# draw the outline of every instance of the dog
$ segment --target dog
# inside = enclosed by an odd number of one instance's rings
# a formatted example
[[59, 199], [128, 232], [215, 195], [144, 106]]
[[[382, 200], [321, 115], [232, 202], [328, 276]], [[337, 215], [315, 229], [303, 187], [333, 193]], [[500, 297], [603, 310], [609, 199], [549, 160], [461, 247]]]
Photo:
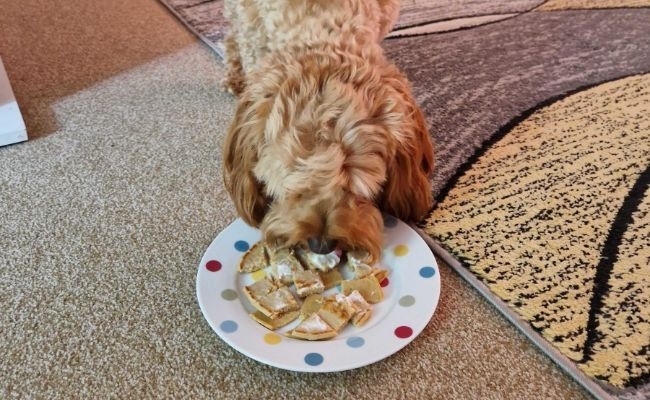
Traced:
[[370, 262], [378, 262], [383, 245], [383, 211], [405, 221], [418, 221], [432, 206], [432, 190], [429, 177], [434, 167], [433, 147], [422, 112], [416, 103], [406, 76], [386, 58], [380, 43], [391, 30], [399, 11], [399, 0], [225, 0], [225, 14], [232, 26], [225, 40], [226, 60], [225, 88], [238, 97], [235, 115], [226, 136], [223, 152], [223, 180], [239, 214], [247, 224], [259, 228], [265, 241], [275, 247], [301, 246], [322, 255], [335, 250], [368, 252]]

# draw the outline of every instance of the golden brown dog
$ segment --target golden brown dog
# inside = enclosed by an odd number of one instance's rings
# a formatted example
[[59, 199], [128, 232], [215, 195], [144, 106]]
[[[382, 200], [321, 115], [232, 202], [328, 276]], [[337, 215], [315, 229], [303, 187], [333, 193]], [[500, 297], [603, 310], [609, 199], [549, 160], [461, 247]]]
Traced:
[[433, 167], [433, 150], [423, 116], [413, 97], [406, 77], [386, 59], [379, 43], [391, 29], [399, 8], [398, 0], [226, 0], [226, 14], [230, 20], [231, 30], [226, 40], [227, 71], [225, 86], [239, 98], [235, 116], [226, 137], [224, 151], [224, 182], [242, 218], [250, 225], [260, 228], [266, 241], [279, 246], [302, 245], [322, 254], [334, 248], [368, 250], [374, 262], [380, 258], [383, 234], [382, 210], [401, 219], [412, 221], [420, 219], [431, 206], [432, 194], [428, 177]]

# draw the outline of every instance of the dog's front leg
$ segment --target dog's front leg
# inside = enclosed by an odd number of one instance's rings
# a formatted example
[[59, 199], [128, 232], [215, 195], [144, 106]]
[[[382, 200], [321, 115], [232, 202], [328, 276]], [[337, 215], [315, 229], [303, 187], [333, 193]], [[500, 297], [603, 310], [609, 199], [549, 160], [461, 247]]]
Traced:
[[238, 44], [235, 37], [235, 31], [229, 33], [225, 40], [225, 44], [226, 72], [225, 77], [222, 83], [225, 89], [236, 96], [238, 96], [245, 90], [245, 74], [243, 69], [241, 57]]

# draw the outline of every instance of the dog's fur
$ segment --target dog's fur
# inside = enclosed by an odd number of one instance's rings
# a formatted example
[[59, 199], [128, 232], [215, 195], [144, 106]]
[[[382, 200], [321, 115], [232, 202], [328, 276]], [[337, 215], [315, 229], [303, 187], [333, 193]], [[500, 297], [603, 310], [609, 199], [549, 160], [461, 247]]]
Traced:
[[225, 86], [239, 97], [236, 113], [226, 138], [224, 149], [224, 182], [241, 216], [249, 225], [260, 227], [265, 240], [278, 246], [305, 245], [308, 238], [324, 238], [336, 241], [342, 250], [361, 249], [368, 251], [373, 261], [380, 259], [383, 234], [382, 210], [405, 220], [414, 221], [422, 218], [432, 204], [432, 194], [428, 177], [433, 167], [433, 149], [423, 116], [413, 97], [406, 77], [386, 59], [379, 43], [391, 29], [399, 9], [399, 0], [226, 0], [226, 14], [232, 25], [226, 41], [227, 71]]

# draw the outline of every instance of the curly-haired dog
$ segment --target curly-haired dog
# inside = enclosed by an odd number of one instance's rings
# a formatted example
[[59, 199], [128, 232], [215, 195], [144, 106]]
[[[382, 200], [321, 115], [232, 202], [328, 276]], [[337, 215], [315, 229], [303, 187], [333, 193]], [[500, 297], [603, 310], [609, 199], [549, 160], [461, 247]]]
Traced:
[[242, 218], [250, 225], [260, 228], [266, 241], [279, 246], [302, 245], [322, 254], [335, 248], [367, 250], [374, 262], [380, 259], [383, 235], [382, 210], [405, 220], [416, 221], [426, 213], [433, 200], [428, 176], [433, 169], [433, 150], [423, 116], [413, 97], [406, 77], [386, 59], [379, 43], [391, 29], [399, 8], [398, 0], [226, 0], [226, 13], [231, 23], [231, 31], [226, 40], [227, 71], [225, 86], [240, 97], [234, 119], [227, 134], [224, 149], [224, 182]]

